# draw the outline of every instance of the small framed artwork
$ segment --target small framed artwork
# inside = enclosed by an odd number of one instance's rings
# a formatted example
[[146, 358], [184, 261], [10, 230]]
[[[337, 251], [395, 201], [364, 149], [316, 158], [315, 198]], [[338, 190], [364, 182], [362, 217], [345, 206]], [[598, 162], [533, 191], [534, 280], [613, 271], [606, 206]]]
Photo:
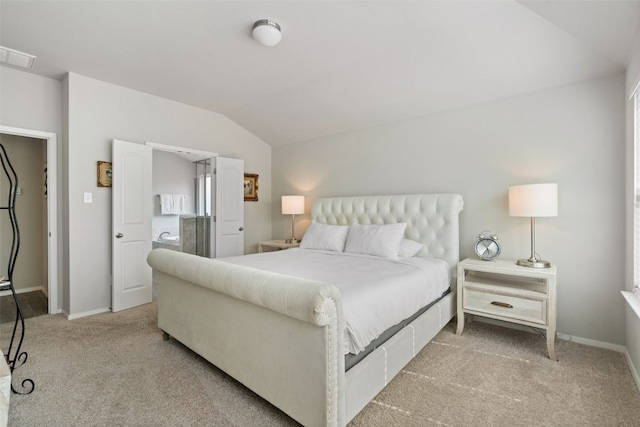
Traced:
[[97, 171], [98, 179], [97, 183], [98, 187], [112, 187], [112, 166], [111, 162], [99, 161], [97, 163]]
[[258, 201], [258, 174], [253, 174], [245, 173], [244, 176], [244, 201]]

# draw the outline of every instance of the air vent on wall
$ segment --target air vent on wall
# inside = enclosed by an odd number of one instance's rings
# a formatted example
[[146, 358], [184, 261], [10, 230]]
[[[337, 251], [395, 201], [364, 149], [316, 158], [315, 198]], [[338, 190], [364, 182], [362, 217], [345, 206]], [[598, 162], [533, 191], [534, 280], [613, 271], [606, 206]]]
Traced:
[[0, 46], [0, 63], [23, 68], [31, 70], [35, 62], [36, 58], [35, 56], [12, 49]]

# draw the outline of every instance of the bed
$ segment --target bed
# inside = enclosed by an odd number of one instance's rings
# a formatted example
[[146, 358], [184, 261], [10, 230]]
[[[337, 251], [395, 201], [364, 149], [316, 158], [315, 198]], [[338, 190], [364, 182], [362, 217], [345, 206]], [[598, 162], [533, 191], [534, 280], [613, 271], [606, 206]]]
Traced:
[[149, 254], [148, 262], [155, 271], [158, 285], [158, 324], [160, 329], [227, 373], [304, 426], [344, 426], [374, 398], [386, 385], [455, 315], [455, 274], [459, 256], [458, 217], [463, 205], [462, 197], [454, 194], [413, 194], [406, 195], [323, 198], [315, 201], [311, 212], [312, 224], [334, 226], [405, 223], [403, 238], [421, 243], [416, 258], [437, 258], [446, 262], [451, 289], [421, 312], [398, 324], [390, 337], [372, 347], [369, 352], [346, 369], [349, 358], [344, 355], [348, 347], [342, 294], [332, 283], [279, 271], [267, 271], [245, 265], [238, 259], [209, 259], [158, 248]]

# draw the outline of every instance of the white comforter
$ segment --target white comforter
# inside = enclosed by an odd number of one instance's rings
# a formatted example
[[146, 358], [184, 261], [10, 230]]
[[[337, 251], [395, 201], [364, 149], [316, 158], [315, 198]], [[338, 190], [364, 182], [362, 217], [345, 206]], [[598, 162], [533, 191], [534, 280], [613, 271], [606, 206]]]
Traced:
[[439, 297], [450, 285], [450, 276], [448, 264], [442, 260], [434, 258], [401, 258], [395, 261], [373, 256], [348, 253], [302, 249], [287, 250], [219, 259], [221, 261], [294, 276], [318, 280], [332, 284], [340, 290], [345, 318], [345, 353], [359, 353], [385, 330], [407, 318]]

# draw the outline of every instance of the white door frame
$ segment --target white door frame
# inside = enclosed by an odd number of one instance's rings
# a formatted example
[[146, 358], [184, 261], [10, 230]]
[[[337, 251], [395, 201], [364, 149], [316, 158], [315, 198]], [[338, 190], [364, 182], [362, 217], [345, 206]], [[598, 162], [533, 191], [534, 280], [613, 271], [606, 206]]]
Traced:
[[185, 157], [193, 156], [195, 162], [195, 156], [201, 159], [218, 157], [217, 153], [195, 149], [156, 143], [146, 141], [145, 144], [149, 146], [153, 149], [170, 152], [177, 154], [187, 155]]
[[55, 133], [26, 129], [0, 125], [0, 134], [4, 134], [34, 138], [47, 140], [47, 203], [48, 251], [48, 310], [49, 314], [61, 313], [61, 309], [58, 305], [58, 270], [57, 201], [57, 137]]

